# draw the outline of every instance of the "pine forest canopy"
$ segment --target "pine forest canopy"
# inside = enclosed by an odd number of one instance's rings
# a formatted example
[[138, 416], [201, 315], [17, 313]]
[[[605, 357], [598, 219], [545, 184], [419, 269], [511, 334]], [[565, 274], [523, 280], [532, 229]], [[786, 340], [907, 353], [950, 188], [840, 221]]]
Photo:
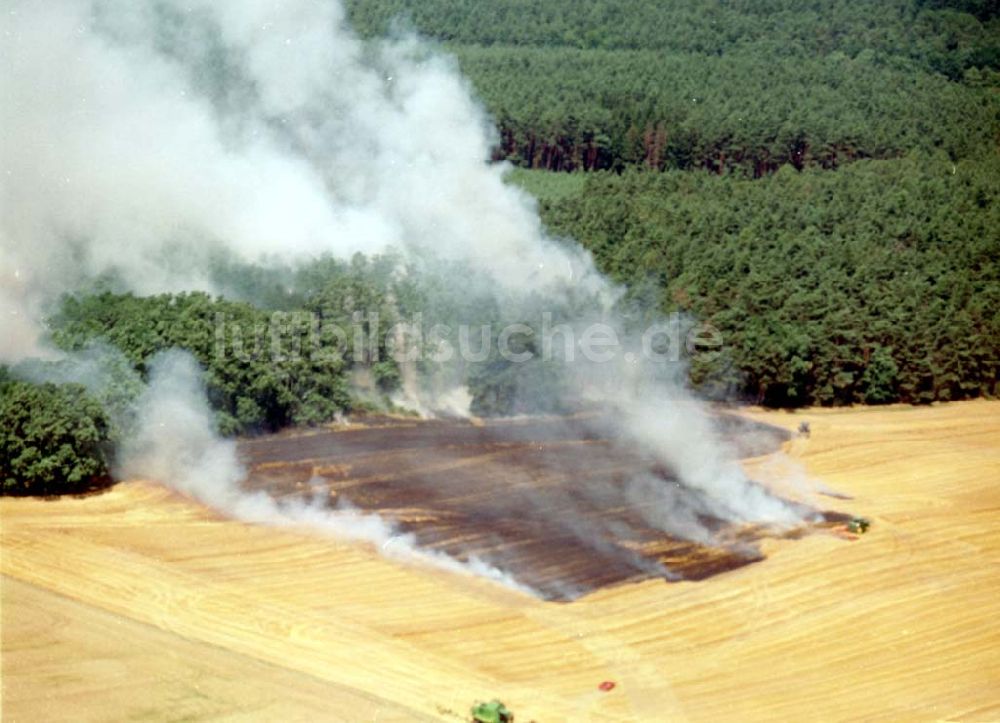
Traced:
[[617, 169], [636, 164], [656, 168], [735, 170], [758, 176], [786, 164], [834, 167], [855, 159], [896, 157], [912, 150], [944, 150], [953, 161], [995, 152], [1000, 110], [1000, 13], [996, 2], [895, 0], [878, 4], [861, 0], [730, 2], [635, 0], [464, 0], [350, 0], [350, 19], [364, 33], [375, 36], [394, 28], [411, 28], [442, 43], [457, 59], [500, 128], [496, 156], [526, 167], [554, 170]]

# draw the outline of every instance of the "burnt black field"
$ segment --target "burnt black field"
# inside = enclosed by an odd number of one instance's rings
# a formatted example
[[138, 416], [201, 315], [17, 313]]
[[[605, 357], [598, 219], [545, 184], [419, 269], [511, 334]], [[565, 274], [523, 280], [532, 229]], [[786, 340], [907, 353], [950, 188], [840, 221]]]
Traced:
[[[570, 600], [603, 587], [658, 577], [668, 580], [700, 580], [763, 559], [753, 543], [767, 532], [747, 526], [734, 527], [705, 515], [699, 520], [714, 536], [710, 545], [677, 538], [651, 525], [642, 504], [626, 494], [629, 481], [639, 474], [652, 475], [675, 487], [678, 495], [697, 495], [679, 484], [663, 466], [624, 445], [610, 420], [596, 415], [468, 422], [463, 420], [429, 421], [371, 418], [358, 425], [273, 435], [242, 441], [240, 451], [250, 471], [245, 487], [265, 490], [277, 497], [327, 495], [330, 507], [344, 502], [392, 521], [401, 532], [414, 534], [418, 546], [463, 559], [473, 556], [506, 572], [551, 600]], [[728, 416], [717, 417], [722, 432], [743, 457], [776, 450], [788, 435], [782, 430]]]

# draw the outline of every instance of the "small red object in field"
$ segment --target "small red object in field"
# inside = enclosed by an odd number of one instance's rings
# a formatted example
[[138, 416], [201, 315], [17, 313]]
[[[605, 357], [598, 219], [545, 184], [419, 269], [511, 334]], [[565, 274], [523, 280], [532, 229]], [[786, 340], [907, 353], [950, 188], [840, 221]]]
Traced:
[[849, 531], [846, 526], [840, 526], [832, 528], [832, 533], [836, 536], [849, 541], [855, 541], [859, 539], [859, 535], [856, 534]]
[[598, 687], [601, 691], [608, 692], [615, 688], [616, 683], [612, 681], [605, 681], [600, 683]]

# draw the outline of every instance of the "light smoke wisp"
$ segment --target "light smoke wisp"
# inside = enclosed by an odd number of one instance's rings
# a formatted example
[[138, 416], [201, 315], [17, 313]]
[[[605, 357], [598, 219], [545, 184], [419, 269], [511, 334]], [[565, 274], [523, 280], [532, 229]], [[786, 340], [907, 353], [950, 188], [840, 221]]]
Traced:
[[238, 456], [235, 442], [221, 439], [215, 434], [212, 413], [207, 404], [201, 372], [195, 360], [187, 352], [169, 351], [157, 355], [150, 363], [149, 383], [136, 403], [137, 412], [133, 433], [120, 449], [116, 477], [156, 479], [208, 506], [233, 517], [251, 523], [308, 529], [342, 539], [368, 543], [390, 558], [460, 573], [481, 576], [529, 594], [537, 594], [507, 574], [475, 557], [460, 560], [441, 553], [418, 548], [414, 535], [397, 531], [390, 522], [375, 514], [367, 514], [342, 501], [334, 508], [330, 507], [324, 490], [317, 483], [308, 497], [296, 499], [275, 499], [264, 491], [248, 492], [239, 485], [246, 475]]

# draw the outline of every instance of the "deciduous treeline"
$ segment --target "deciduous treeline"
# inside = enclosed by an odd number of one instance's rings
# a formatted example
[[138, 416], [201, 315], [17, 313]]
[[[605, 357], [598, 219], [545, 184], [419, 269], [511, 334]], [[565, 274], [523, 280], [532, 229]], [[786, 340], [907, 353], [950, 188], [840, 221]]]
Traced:
[[35, 384], [11, 379], [0, 369], [0, 486], [0, 493], [14, 495], [43, 495], [88, 491], [109, 482], [110, 428], [108, 418], [101, 405], [79, 384]]

